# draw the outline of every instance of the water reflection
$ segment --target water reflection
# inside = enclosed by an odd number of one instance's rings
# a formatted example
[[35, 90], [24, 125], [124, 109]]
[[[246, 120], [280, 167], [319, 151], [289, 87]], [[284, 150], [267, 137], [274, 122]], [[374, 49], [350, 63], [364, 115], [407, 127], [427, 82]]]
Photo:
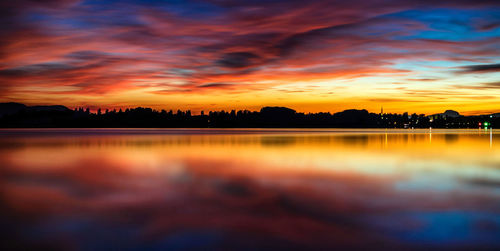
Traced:
[[461, 130], [457, 131], [427, 130], [400, 131], [316, 130], [305, 132], [298, 130], [146, 130], [120, 131], [94, 129], [90, 131], [74, 130], [0, 131], [0, 198], [1, 202], [0, 221], [6, 228], [2, 229], [3, 245], [11, 248], [94, 249], [126, 249], [247, 248], [320, 249], [356, 247], [414, 247], [489, 248], [500, 247], [500, 148], [491, 143], [500, 139], [498, 131]]

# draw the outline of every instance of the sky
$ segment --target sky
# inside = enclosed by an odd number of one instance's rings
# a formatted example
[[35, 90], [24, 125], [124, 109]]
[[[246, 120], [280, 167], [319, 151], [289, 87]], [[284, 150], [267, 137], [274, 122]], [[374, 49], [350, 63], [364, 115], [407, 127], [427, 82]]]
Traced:
[[59, 104], [74, 107], [106, 108], [151, 107], [155, 109], [192, 110], [194, 114], [204, 110], [258, 110], [264, 106], [286, 106], [301, 112], [336, 112], [351, 108], [379, 112], [382, 106], [385, 112], [438, 113], [450, 108], [466, 115], [500, 112], [500, 2], [496, 0], [452, 1], [373, 0], [327, 1], [278, 0], [138, 1], [21, 0], [0, 2], [0, 102], [19, 102], [31, 105], [48, 105]]

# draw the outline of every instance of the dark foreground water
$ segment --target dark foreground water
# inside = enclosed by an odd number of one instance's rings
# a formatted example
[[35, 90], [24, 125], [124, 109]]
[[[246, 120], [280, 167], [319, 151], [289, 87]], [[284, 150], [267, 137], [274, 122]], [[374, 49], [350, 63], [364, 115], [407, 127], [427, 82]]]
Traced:
[[134, 129], [32, 129], [20, 130], [0, 130], [0, 249], [133, 250], [229, 249], [233, 250], [367, 248], [373, 249], [406, 248], [492, 249], [500, 248], [500, 132], [479, 130], [395, 130], [252, 130]]

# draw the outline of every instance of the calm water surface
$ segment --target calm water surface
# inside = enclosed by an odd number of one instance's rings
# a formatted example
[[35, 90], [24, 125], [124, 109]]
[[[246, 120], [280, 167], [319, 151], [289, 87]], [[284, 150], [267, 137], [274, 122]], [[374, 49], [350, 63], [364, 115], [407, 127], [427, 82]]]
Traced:
[[110, 250], [249, 249], [325, 249], [354, 247], [387, 248], [500, 248], [500, 131], [470, 130], [384, 130], [309, 130], [291, 129], [279, 130], [233, 129], [200, 130], [194, 129], [24, 129], [20, 130], [0, 130], [0, 217], [2, 250], [43, 248], [71, 250]]

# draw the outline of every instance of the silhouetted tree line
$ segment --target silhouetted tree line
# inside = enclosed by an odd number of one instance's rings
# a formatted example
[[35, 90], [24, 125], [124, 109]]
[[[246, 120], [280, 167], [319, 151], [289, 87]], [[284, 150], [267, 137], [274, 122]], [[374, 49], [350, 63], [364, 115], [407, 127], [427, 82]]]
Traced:
[[148, 108], [137, 108], [121, 110], [104, 110], [99, 109], [95, 112], [90, 112], [89, 108], [79, 108], [71, 110], [63, 106], [46, 106], [28, 107], [21, 104], [5, 103], [0, 105], [10, 104], [7, 108], [0, 106], [0, 127], [6, 128], [31, 127], [94, 127], [115, 128], [134, 127], [177, 128], [181, 127], [190, 128], [284, 128], [430, 128], [477, 128], [479, 123], [486, 121], [491, 125], [500, 124], [499, 118], [491, 118], [487, 116], [462, 116], [454, 118], [448, 117], [442, 117], [432, 120], [423, 114], [380, 114], [370, 113], [365, 110], [347, 110], [333, 114], [329, 113], [298, 113], [291, 109], [283, 107], [265, 107], [258, 111], [240, 110], [203, 112], [199, 115], [192, 115], [190, 111], [168, 111], [164, 110], [158, 111]]

